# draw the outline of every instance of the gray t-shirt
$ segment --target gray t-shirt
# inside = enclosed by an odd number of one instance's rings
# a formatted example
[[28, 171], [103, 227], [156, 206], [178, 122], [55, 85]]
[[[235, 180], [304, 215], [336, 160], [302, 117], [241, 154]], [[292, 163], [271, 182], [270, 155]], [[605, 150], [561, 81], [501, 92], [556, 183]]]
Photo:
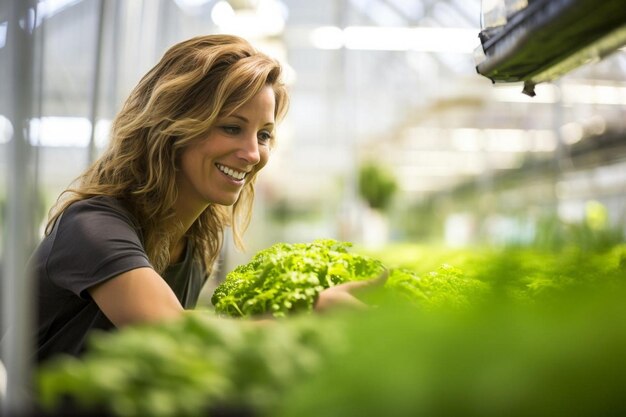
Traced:
[[[120, 274], [139, 267], [152, 267], [144, 250], [139, 224], [121, 202], [111, 197], [100, 196], [77, 202], [67, 208], [49, 235], [44, 238], [32, 256], [29, 265], [34, 274], [37, 287], [38, 320], [37, 325], [37, 356], [39, 362], [59, 353], [78, 355], [83, 352], [89, 332], [93, 329], [110, 330], [114, 327], [90, 296], [88, 289]], [[162, 276], [177, 296], [184, 308], [194, 308], [207, 276], [201, 262], [195, 259], [192, 245], [188, 243], [184, 258], [180, 263], [169, 266]]]

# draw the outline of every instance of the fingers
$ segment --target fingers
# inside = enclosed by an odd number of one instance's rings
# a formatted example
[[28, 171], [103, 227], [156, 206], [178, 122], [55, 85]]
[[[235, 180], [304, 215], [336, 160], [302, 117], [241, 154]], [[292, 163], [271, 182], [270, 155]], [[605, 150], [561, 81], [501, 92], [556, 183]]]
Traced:
[[376, 278], [375, 278], [372, 280], [374, 284], [378, 285], [382, 285], [385, 284], [389, 276], [389, 270], [385, 268], [381, 274]]
[[318, 312], [324, 312], [344, 308], [362, 310], [369, 308], [365, 303], [352, 296], [348, 290], [339, 286], [333, 287], [322, 292], [319, 296], [313, 308]]
[[337, 305], [342, 305], [345, 307], [349, 307], [359, 309], [367, 309], [368, 305], [355, 297], [348, 293], [343, 293], [340, 298], [339, 296], [340, 301]]
[[370, 308], [367, 304], [352, 295], [353, 292], [370, 287], [384, 285], [389, 275], [389, 272], [386, 268], [378, 277], [362, 281], [354, 281], [345, 283], [332, 287], [326, 289], [320, 293], [314, 306], [315, 310], [320, 312], [337, 308], [346, 307], [354, 309], [366, 309]]

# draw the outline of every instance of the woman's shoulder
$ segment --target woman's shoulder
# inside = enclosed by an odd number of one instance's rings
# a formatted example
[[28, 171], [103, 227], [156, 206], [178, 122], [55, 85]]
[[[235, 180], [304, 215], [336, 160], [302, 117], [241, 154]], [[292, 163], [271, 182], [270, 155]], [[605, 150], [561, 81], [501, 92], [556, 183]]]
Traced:
[[121, 200], [117, 198], [112, 196], [103, 195], [99, 195], [75, 201], [65, 211], [72, 210], [78, 211], [87, 210], [95, 210], [102, 209], [100, 210], [112, 209], [122, 211], [128, 211], [124, 205]]
[[89, 217], [94, 216], [111, 214], [125, 219], [136, 225], [138, 223], [129, 209], [122, 200], [111, 196], [100, 195], [76, 201], [67, 207], [64, 212], [64, 217], [81, 217], [85, 216]]

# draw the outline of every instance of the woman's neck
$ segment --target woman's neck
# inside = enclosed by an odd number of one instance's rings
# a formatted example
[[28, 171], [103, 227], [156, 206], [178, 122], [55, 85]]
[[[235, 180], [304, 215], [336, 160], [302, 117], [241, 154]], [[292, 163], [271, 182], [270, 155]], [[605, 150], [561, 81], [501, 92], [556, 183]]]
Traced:
[[172, 240], [172, 244], [170, 246], [170, 265], [181, 261], [185, 252], [187, 241], [185, 236], [194, 223], [206, 208], [208, 206], [195, 206], [179, 201], [176, 202], [175, 209], [176, 214], [175, 218], [179, 226], [180, 227]]
[[186, 251], [187, 240], [184, 238], [178, 240], [176, 244], [170, 248], [170, 265], [175, 264], [180, 262], [184, 259], [184, 255]]

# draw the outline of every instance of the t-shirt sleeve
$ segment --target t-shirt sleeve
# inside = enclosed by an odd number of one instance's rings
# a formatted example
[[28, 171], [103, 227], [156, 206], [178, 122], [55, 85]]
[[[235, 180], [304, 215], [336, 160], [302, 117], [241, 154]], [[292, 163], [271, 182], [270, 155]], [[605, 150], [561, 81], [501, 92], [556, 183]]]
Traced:
[[117, 208], [101, 204], [79, 202], [70, 206], [59, 220], [54, 243], [48, 261], [47, 268], [48, 276], [53, 283], [84, 298], [90, 297], [86, 290], [93, 286], [127, 271], [141, 267], [152, 267], [141, 243], [136, 229], [129, 215]]

